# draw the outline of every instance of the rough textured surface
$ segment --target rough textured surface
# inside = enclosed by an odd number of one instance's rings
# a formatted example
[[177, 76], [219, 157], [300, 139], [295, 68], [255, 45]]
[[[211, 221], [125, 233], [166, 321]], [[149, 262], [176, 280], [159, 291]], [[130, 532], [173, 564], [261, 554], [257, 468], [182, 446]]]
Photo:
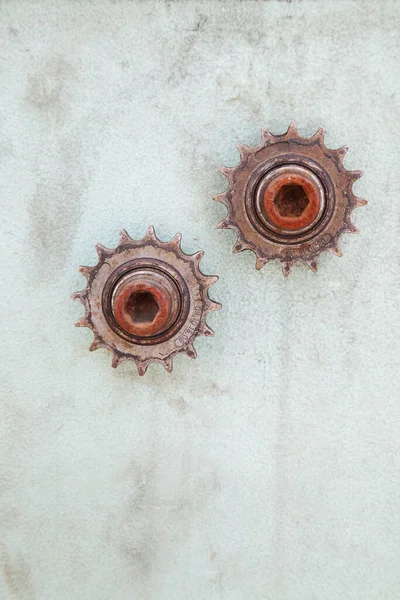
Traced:
[[[400, 6], [399, 2], [295, 1], [289, 2], [2, 2], [0, 6], [0, 183], [2, 260], [2, 357], [0, 465], [0, 599], [23, 600], [173, 600], [398, 600], [400, 593], [400, 477], [399, 207], [398, 122], [400, 114], [399, 51]], [[285, 281], [278, 263], [256, 272], [252, 253], [231, 254], [235, 233], [215, 231], [226, 210], [210, 199], [227, 185], [217, 167], [238, 162], [235, 141], [256, 145], [263, 125], [282, 133], [292, 118], [308, 137], [323, 125], [330, 148], [349, 144], [346, 167], [365, 171], [354, 192], [370, 201], [368, 207], [353, 214], [362, 235], [342, 237], [343, 259], [323, 254], [318, 275], [298, 266]], [[203, 270], [221, 275], [212, 292], [225, 309], [208, 317], [217, 336], [197, 340], [198, 360], [177, 356], [172, 376], [155, 364], [142, 379], [131, 364], [114, 371], [106, 352], [88, 353], [91, 332], [72, 327], [83, 311], [68, 295], [85, 284], [75, 267], [96, 262], [95, 242], [116, 246], [120, 227], [141, 238], [150, 222], [164, 241], [180, 230], [188, 253], [204, 247]]]

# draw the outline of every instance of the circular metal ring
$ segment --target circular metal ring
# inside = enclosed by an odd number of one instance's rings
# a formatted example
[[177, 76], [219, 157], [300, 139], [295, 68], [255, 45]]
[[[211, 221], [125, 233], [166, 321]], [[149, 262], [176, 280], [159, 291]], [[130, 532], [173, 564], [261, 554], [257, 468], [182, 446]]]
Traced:
[[[245, 189], [245, 207], [247, 215], [253, 226], [263, 237], [280, 244], [284, 243], [289, 245], [308, 241], [321, 233], [329, 222], [334, 211], [335, 197], [333, 184], [327, 172], [317, 163], [308, 157], [294, 154], [285, 154], [266, 161], [252, 172]], [[317, 193], [320, 205], [315, 219], [304, 228], [291, 230], [277, 227], [266, 214], [264, 205], [264, 198], [266, 190], [274, 178], [275, 173], [280, 175], [286, 172], [307, 176]]]
[[[257, 216], [263, 225], [275, 233], [285, 236], [297, 236], [306, 232], [314, 227], [323, 216], [325, 208], [325, 193], [324, 188], [320, 180], [313, 171], [298, 164], [287, 164], [272, 169], [263, 176], [256, 187], [254, 200]], [[285, 190], [290, 191], [285, 198]], [[280, 200], [282, 206], [277, 206]]]
[[[158, 344], [171, 338], [176, 334], [186, 321], [190, 304], [190, 295], [184, 280], [178, 272], [172, 265], [159, 260], [139, 258], [126, 262], [113, 271], [104, 286], [102, 303], [104, 314], [111, 328], [123, 338], [136, 344], [145, 345]], [[126, 278], [139, 278], [147, 273], [151, 273], [153, 281], [162, 279], [165, 288], [170, 289], [169, 293], [175, 299], [170, 303], [173, 307], [172, 314], [158, 331], [154, 331], [148, 336], [141, 334], [133, 328], [127, 330], [116, 317], [115, 304], [115, 294], [121, 287]], [[152, 292], [156, 292], [153, 287]]]

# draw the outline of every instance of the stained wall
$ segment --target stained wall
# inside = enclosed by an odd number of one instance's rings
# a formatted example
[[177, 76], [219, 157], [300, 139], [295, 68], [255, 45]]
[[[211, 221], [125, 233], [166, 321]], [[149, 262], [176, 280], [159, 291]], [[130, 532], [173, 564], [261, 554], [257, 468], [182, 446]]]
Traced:
[[[393, 1], [150, 1], [42, 2], [2, 2], [0, 6], [0, 151], [2, 364], [0, 440], [0, 597], [5, 600], [190, 600], [398, 600], [400, 593], [399, 452], [400, 448], [399, 235], [399, 149], [397, 127], [400, 115], [399, 54], [400, 4]], [[327, 147], [349, 146], [345, 167], [365, 171], [353, 189], [370, 204], [353, 215], [361, 234], [341, 237], [342, 258], [323, 253], [318, 274], [299, 266], [287, 280], [276, 263], [256, 272], [253, 253], [232, 254], [235, 232], [215, 230], [226, 210], [210, 198], [227, 187], [218, 167], [238, 163], [237, 142], [256, 146], [263, 126], [281, 134], [294, 119], [304, 137], [324, 126]], [[95, 242], [115, 247], [121, 227], [139, 239], [151, 223], [162, 241], [181, 231], [186, 253], [204, 249], [203, 272], [221, 276], [212, 293], [224, 309], [208, 317], [216, 337], [197, 340], [198, 360], [177, 356], [172, 376], [153, 364], [142, 379], [130, 363], [113, 370], [105, 350], [89, 353], [91, 331], [72, 327], [83, 308], [68, 297], [85, 284], [76, 266], [96, 263]]]

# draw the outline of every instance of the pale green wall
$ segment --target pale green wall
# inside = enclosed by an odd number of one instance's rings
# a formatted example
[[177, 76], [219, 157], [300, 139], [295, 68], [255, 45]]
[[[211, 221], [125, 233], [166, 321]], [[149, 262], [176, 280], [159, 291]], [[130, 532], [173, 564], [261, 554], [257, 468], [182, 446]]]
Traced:
[[[2, 358], [0, 464], [0, 594], [1, 600], [398, 600], [400, 596], [400, 399], [399, 282], [400, 195], [398, 126], [400, 114], [399, 53], [400, 3], [387, 1], [148, 2], [20, 2], [16, 0], [0, 4], [0, 175], [2, 280]], [[353, 215], [362, 235], [342, 237], [343, 259], [323, 254], [318, 275], [298, 266], [287, 281], [276, 263], [256, 272], [253, 253], [231, 254], [235, 233], [215, 230], [226, 210], [210, 198], [227, 187], [218, 167], [237, 163], [236, 141], [255, 146], [262, 126], [281, 134], [293, 118], [305, 137], [324, 125], [328, 147], [350, 146], [344, 165], [366, 173], [353, 189], [370, 204]], [[83, 308], [68, 296], [85, 285], [76, 266], [96, 263], [95, 242], [116, 246], [120, 227], [140, 238], [151, 223], [164, 241], [181, 231], [186, 252], [204, 249], [203, 271], [221, 275], [211, 294], [225, 307], [208, 318], [217, 336], [198, 339], [198, 360], [177, 356], [172, 377], [155, 364], [142, 379], [128, 363], [113, 371], [106, 351], [88, 353], [91, 331], [72, 327]]]

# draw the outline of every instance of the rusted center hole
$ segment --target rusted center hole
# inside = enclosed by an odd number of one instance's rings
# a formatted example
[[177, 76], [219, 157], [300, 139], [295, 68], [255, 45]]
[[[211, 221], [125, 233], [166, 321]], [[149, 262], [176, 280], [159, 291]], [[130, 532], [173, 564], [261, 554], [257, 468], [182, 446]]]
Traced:
[[127, 310], [134, 324], [149, 324], [153, 322], [159, 310], [159, 306], [154, 296], [150, 292], [144, 291], [138, 291], [131, 294], [127, 304]]
[[300, 217], [309, 203], [308, 197], [302, 186], [295, 184], [282, 185], [274, 199], [274, 203], [279, 213], [283, 217]]

